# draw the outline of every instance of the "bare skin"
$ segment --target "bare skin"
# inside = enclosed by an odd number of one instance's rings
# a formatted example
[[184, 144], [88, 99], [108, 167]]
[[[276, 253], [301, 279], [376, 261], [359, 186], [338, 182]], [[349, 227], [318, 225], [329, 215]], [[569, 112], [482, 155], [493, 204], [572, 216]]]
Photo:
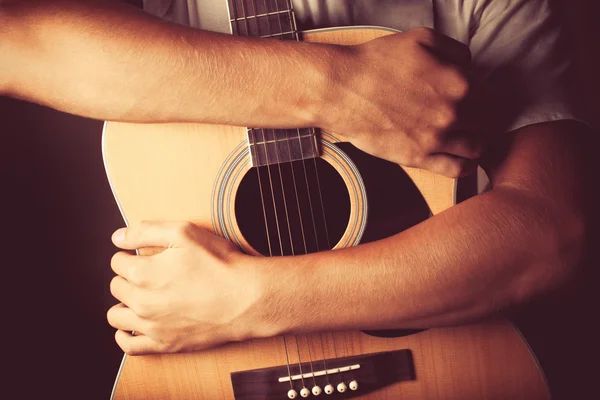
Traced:
[[0, 69], [6, 71], [2, 92], [68, 112], [105, 120], [140, 122], [178, 122], [185, 121], [280, 128], [316, 126], [336, 132], [362, 149], [376, 156], [405, 165], [427, 169], [449, 176], [458, 176], [473, 170], [487, 140], [481, 133], [480, 122], [468, 117], [462, 119], [460, 128], [469, 127], [468, 131], [458, 129], [459, 106], [469, 93], [470, 83], [463, 72], [470, 60], [470, 52], [465, 45], [426, 29], [386, 37], [358, 46], [338, 46], [243, 38], [197, 30], [165, 22], [122, 4], [66, 1], [25, 1], [5, 6], [3, 26], [4, 57]]
[[[538, 124], [495, 137], [485, 154], [487, 140], [479, 134], [453, 135], [461, 126], [477, 133], [480, 122], [457, 111], [470, 94], [470, 82], [464, 72], [470, 63], [466, 47], [425, 29], [399, 34], [350, 48], [236, 38], [175, 26], [118, 5], [97, 6], [63, 0], [60, 12], [47, 2], [11, 2], [0, 15], [0, 37], [13, 39], [0, 41], [0, 52], [11, 55], [0, 60], [0, 89], [4, 93], [95, 118], [143, 122], [174, 121], [218, 122], [246, 126], [320, 126], [334, 131], [369, 153], [405, 165], [428, 169], [454, 177], [464, 173], [479, 161], [490, 177], [494, 188], [393, 237], [355, 248], [296, 257], [261, 258], [244, 255], [231, 244], [188, 223], [152, 222], [117, 231], [112, 240], [122, 250], [161, 245], [167, 249], [159, 255], [146, 257], [117, 253], [111, 263], [116, 275], [110, 290], [121, 303], [108, 311], [108, 322], [117, 329], [116, 342], [129, 354], [198, 350], [231, 341], [289, 333], [337, 329], [376, 329], [447, 326], [487, 318], [552, 292], [574, 276], [583, 251], [586, 215], [583, 186], [586, 128], [572, 121]], [[287, 64], [301, 65], [302, 76], [292, 79], [282, 73]], [[265, 71], [269, 73], [246, 75], [245, 71]], [[356, 69], [361, 71], [361, 80], [354, 79]]]

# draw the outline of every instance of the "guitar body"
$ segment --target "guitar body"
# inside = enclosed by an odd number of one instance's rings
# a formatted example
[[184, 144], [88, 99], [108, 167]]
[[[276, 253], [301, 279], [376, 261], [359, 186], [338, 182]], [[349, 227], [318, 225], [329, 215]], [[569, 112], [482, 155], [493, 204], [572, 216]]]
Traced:
[[[549, 398], [545, 380], [527, 344], [508, 320], [468, 326], [401, 333], [343, 332], [317, 334], [287, 338], [292, 375], [298, 374], [298, 355], [307, 374], [307, 360], [313, 360], [318, 369], [319, 360], [330, 360], [320, 368], [331, 369], [337, 359], [349, 358], [348, 365], [361, 364], [361, 370], [333, 373], [327, 377], [335, 387], [338, 382], [356, 380], [359, 389], [320, 397], [374, 399], [458, 399], [520, 399], [533, 400]], [[128, 225], [145, 220], [188, 220], [235, 242], [247, 252], [257, 254], [248, 229], [237, 224], [244, 213], [253, 213], [237, 201], [240, 187], [248, 185], [245, 177], [252, 175], [246, 128], [196, 124], [144, 124], [106, 123], [103, 138], [103, 151], [106, 168], [113, 192]], [[206, 351], [174, 355], [124, 356], [113, 392], [113, 399], [207, 399], [285, 399], [291, 384], [275, 382], [260, 386], [238, 373], [287, 365], [286, 353], [280, 337], [227, 345]], [[334, 135], [323, 132], [320, 137], [321, 158], [339, 178], [348, 195], [344, 197], [347, 226], [340, 230], [332, 247], [339, 248], [382, 237], [370, 231], [372, 223], [382, 229], [387, 236], [405, 228], [390, 225], [414, 224], [414, 214], [423, 219], [455, 204], [456, 181], [429, 172], [401, 167], [370, 158], [339, 143]], [[391, 32], [380, 28], [345, 28], [312, 31], [303, 33], [303, 40], [344, 44], [356, 44]], [[357, 361], [351, 357], [406, 350], [399, 355], [398, 378], [383, 378], [387, 370], [393, 370], [394, 365], [378, 365], [375, 359]], [[392, 172], [370, 180], [373, 168], [390, 168]], [[325, 385], [324, 376], [315, 379], [322, 389]], [[239, 378], [235, 396], [231, 379]], [[302, 386], [299, 379], [292, 385], [299, 393]], [[313, 378], [306, 378], [309, 390], [313, 385]], [[330, 186], [324, 179], [320, 186]], [[394, 194], [397, 181], [400, 189]]]

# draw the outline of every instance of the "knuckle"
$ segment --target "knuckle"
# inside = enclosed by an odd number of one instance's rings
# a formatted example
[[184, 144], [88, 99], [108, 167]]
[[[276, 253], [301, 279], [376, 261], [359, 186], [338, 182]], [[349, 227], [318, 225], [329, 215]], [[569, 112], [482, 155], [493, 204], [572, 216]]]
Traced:
[[126, 230], [126, 238], [129, 240], [139, 239], [145, 235], [150, 231], [155, 224], [153, 221], [147, 220], [141, 220], [138, 224], [131, 227]]
[[128, 307], [139, 317], [146, 320], [150, 323], [158, 319], [160, 316], [165, 314], [165, 308], [169, 307], [159, 300], [161, 299], [155, 295], [144, 293], [134, 293]]
[[130, 265], [128, 268], [128, 280], [135, 285], [142, 287], [147, 286], [147, 279], [144, 268], [141, 268], [137, 265]]
[[437, 151], [440, 147], [442, 142], [440, 136], [438, 132], [434, 130], [424, 131], [421, 136], [420, 141], [421, 152], [414, 155], [417, 157], [421, 154], [425, 155], [433, 153]]
[[420, 27], [412, 30], [411, 31], [419, 43], [427, 45], [432, 45], [435, 43], [437, 34], [434, 29], [427, 27]]
[[118, 295], [119, 290], [118, 289], [120, 281], [121, 278], [117, 276], [112, 278], [109, 285], [110, 293], [115, 297], [119, 296]]
[[113, 270], [118, 269], [119, 266], [122, 266], [127, 255], [125, 252], [120, 251], [116, 253], [111, 257], [110, 264]]
[[173, 329], [165, 328], [158, 324], [151, 324], [147, 329], [147, 336], [151, 337], [155, 341], [157, 349], [160, 353], [171, 353], [178, 352], [180, 347], [180, 337], [171, 330]]
[[451, 178], [456, 179], [462, 176], [464, 171], [464, 163], [458, 160], [454, 160], [449, 163], [448, 164], [445, 169], [443, 174], [446, 176]]
[[192, 223], [188, 221], [183, 221], [178, 224], [176, 228], [176, 235], [181, 239], [193, 239], [195, 236], [195, 232], [196, 226]]
[[445, 130], [453, 125], [457, 122], [458, 118], [458, 112], [457, 108], [453, 106], [448, 104], [444, 104], [438, 108], [434, 123], [435, 127], [441, 130]]
[[163, 335], [162, 329], [161, 328], [159, 324], [158, 324], [154, 321], [144, 321], [144, 325], [143, 330], [144, 334], [149, 337], [156, 341], [161, 339]]
[[152, 309], [148, 305], [141, 303], [143, 304], [138, 304], [134, 305], [132, 309], [136, 315], [138, 315], [140, 318], [147, 319], [151, 318], [153, 315]]
[[170, 341], [166, 341], [164, 342], [160, 342], [157, 347], [160, 353], [174, 353], [178, 351], [176, 344]]
[[418, 168], [423, 166], [425, 158], [424, 154], [423, 154], [419, 152], [413, 152], [405, 157], [405, 161], [404, 165], [407, 167]]
[[150, 319], [154, 315], [153, 308], [146, 302], [139, 301], [139, 298], [133, 298], [127, 306], [139, 317], [143, 319]]
[[137, 354], [134, 350], [129, 341], [125, 341], [120, 339], [121, 335], [118, 330], [115, 334], [115, 339], [117, 343], [121, 349], [124, 353], [131, 356]]
[[448, 172], [447, 177], [454, 179], [457, 179], [461, 177], [462, 175], [462, 169], [459, 167], [455, 167], [457, 168], [451, 168]]
[[461, 100], [465, 98], [469, 93], [471, 89], [471, 85], [469, 81], [462, 71], [457, 68], [450, 68], [449, 73], [448, 86], [450, 94], [454, 99]]
[[148, 220], [141, 220], [139, 223], [139, 227], [142, 228], [146, 228], [152, 225], [152, 222]]

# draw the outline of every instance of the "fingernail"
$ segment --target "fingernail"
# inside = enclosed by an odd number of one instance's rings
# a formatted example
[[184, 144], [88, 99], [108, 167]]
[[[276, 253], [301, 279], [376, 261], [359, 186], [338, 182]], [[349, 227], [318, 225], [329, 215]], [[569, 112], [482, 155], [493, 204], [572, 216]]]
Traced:
[[112, 238], [113, 241], [116, 242], [123, 242], [125, 239], [125, 234], [126, 228], [121, 228], [119, 229], [113, 233]]

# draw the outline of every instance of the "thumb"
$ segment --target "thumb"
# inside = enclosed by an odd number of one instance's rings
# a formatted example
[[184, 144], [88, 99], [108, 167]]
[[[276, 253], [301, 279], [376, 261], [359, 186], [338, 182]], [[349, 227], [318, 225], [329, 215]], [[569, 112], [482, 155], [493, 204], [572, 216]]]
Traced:
[[181, 247], [186, 237], [189, 237], [195, 227], [192, 223], [184, 222], [147, 221], [143, 221], [138, 224], [125, 228], [121, 228], [114, 232], [112, 236], [112, 240], [116, 247], [126, 250], [134, 250], [149, 247], [159, 247], [164, 248], [177, 247]]

